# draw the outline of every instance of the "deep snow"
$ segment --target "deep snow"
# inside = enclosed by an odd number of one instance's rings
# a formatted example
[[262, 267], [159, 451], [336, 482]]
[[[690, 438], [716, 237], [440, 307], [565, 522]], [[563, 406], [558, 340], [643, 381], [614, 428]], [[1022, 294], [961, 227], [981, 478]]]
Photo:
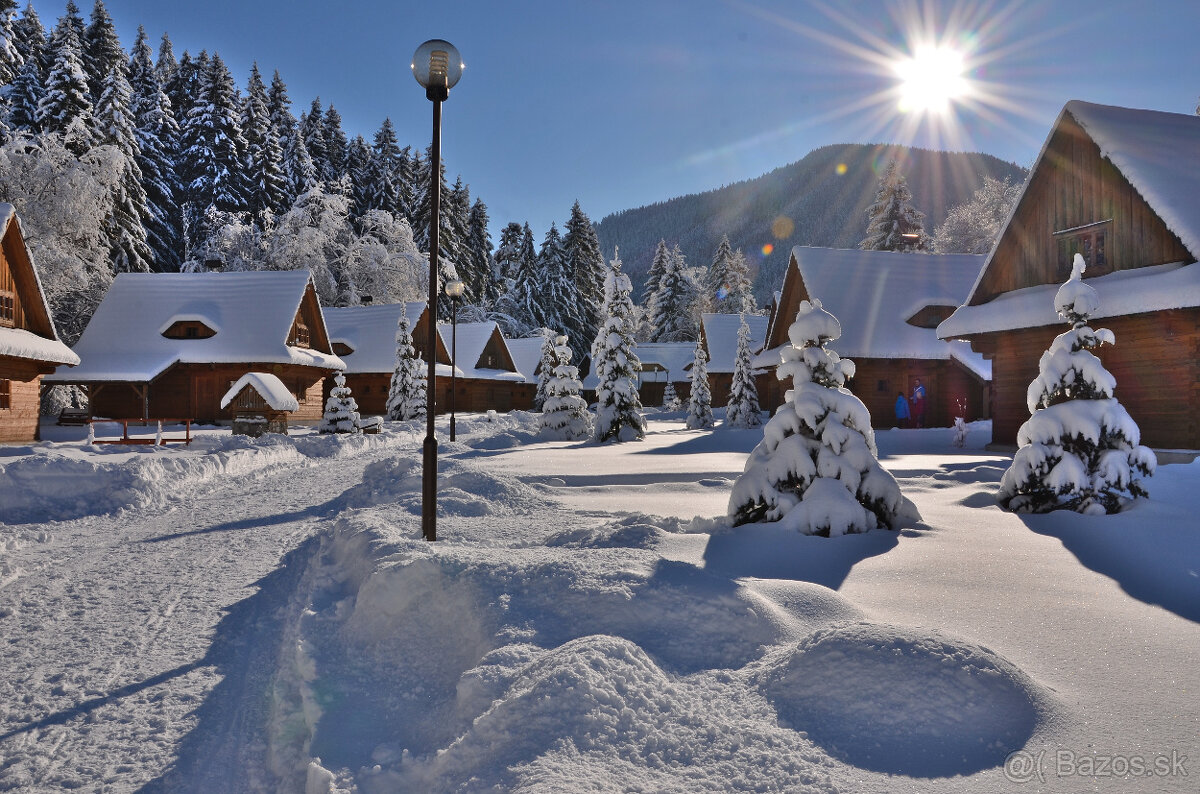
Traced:
[[[381, 436], [238, 439], [214, 430], [190, 449], [85, 448], [77, 439], [0, 450], [0, 623], [8, 640], [0, 659], [0, 790], [41, 791], [850, 791], [1193, 791], [1200, 737], [1200, 536], [1195, 463], [1161, 466], [1148, 485], [1152, 497], [1115, 516], [1015, 516], [995, 507], [997, 483], [1012, 457], [986, 452], [987, 423], [972, 424], [960, 450], [950, 429], [878, 431], [880, 459], [923, 516], [905, 529], [833, 538], [799, 536], [768, 524], [730, 528], [724, 516], [732, 485], [763, 430], [686, 431], [681, 415], [652, 412], [646, 442], [612, 445], [537, 440], [537, 415], [459, 417], [459, 443], [441, 442], [439, 543], [420, 541], [420, 427], [390, 423]], [[1175, 776], [1112, 777], [1138, 758]], [[1110, 756], [1102, 774], [1080, 762]]]

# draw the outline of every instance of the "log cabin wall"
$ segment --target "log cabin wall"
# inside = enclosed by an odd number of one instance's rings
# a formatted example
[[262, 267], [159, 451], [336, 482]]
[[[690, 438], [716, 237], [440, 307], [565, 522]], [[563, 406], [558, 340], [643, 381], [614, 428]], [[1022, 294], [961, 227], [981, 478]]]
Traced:
[[[1102, 362], [1116, 380], [1115, 396], [1139, 426], [1142, 444], [1161, 449], [1200, 449], [1200, 422], [1195, 407], [1200, 404], [1200, 308], [1159, 312], [1097, 320], [1089, 324], [1094, 328], [1107, 327], [1115, 333], [1116, 343], [1097, 351]], [[1026, 402], [1027, 387], [1037, 377], [1039, 357], [1065, 326], [1018, 330], [981, 336], [972, 346], [993, 358], [993, 444], [1015, 446], [1018, 429], [1030, 416]]]
[[[512, 410], [531, 410], [536, 384], [519, 383], [493, 380], [455, 377], [455, 412], [483, 412], [489, 410], [504, 412]], [[362, 415], [386, 415], [386, 401], [390, 390], [391, 374], [377, 373], [346, 374], [346, 381]], [[450, 378], [446, 376], [436, 378], [435, 412], [439, 414], [449, 413], [449, 400]], [[332, 384], [332, 379], [328, 379], [324, 391], [326, 400]]]
[[40, 405], [40, 384], [43, 371], [41, 363], [12, 357], [2, 356], [0, 360], [0, 442], [29, 442], [38, 439]]
[[1042, 158], [1038, 161], [1012, 218], [1001, 237], [969, 304], [980, 305], [1003, 293], [1030, 286], [1063, 283], [1071, 273], [1061, 271], [1059, 246], [1065, 235], [1055, 233], [1112, 220], [1105, 231], [1105, 267], [1089, 267], [1084, 278], [1108, 272], [1175, 262], [1191, 262], [1195, 259], [1115, 166], [1111, 163], [1069, 113], [1064, 113], [1061, 122], [1051, 135]]
[[[326, 374], [324, 370], [294, 365], [262, 363], [240, 364], [182, 364], [174, 366], [149, 385], [149, 418], [190, 418], [197, 422], [210, 423], [231, 418], [229, 410], [220, 408], [220, 400], [231, 386], [246, 373], [257, 371], [274, 373], [297, 397], [299, 409], [290, 415], [292, 421], [317, 421], [323, 414], [322, 389]], [[92, 415], [116, 418], [141, 418], [144, 407], [134, 383], [108, 383], [99, 389], [93, 388], [89, 404]]]

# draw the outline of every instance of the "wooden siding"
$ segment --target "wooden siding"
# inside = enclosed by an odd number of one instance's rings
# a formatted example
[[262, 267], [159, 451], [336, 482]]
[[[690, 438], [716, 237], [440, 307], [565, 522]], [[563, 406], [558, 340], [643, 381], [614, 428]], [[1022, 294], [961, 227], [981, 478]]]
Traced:
[[[531, 410], [536, 384], [469, 378], [455, 378], [455, 412], [482, 412], [488, 410], [503, 412], [511, 410]], [[346, 381], [362, 415], [385, 415], [387, 398], [390, 389], [391, 373], [346, 374]], [[439, 376], [436, 380], [435, 413], [442, 414], [449, 412], [449, 393], [451, 378]], [[324, 390], [326, 399], [333, 382], [330, 378]]]
[[37, 440], [39, 427], [41, 376], [45, 370], [35, 362], [9, 357], [0, 357], [0, 380], [8, 380], [9, 392], [8, 408], [0, 410], [0, 442], [28, 442]]
[[55, 338], [52, 323], [46, 312], [43, 298], [39, 292], [36, 275], [14, 218], [9, 224], [0, 245], [0, 292], [8, 292], [14, 296], [14, 320], [3, 322], [5, 326], [28, 330], [47, 339]]
[[[1102, 347], [1097, 354], [1116, 380], [1115, 397], [1122, 403], [1141, 431], [1142, 443], [1155, 448], [1178, 449], [1200, 449], [1200, 419], [1196, 412], [1200, 402], [1200, 309], [1166, 311], [1098, 320], [1091, 327], [1107, 327], [1115, 333], [1116, 345]], [[1018, 428], [1030, 417], [1026, 402], [1028, 385], [1037, 377], [1039, 356], [1065, 327], [1055, 326], [984, 335], [972, 342], [977, 350], [993, 357], [993, 444], [1015, 445]]]
[[[299, 410], [291, 414], [292, 421], [318, 421], [323, 413], [322, 390], [326, 371], [317, 368], [267, 363], [245, 363], [228, 365], [184, 364], [175, 365], [149, 385], [149, 418], [190, 418], [198, 422], [210, 423], [231, 418], [229, 410], [220, 408], [220, 400], [231, 386], [246, 373], [254, 371], [269, 372], [275, 375], [293, 391], [300, 403]], [[144, 414], [139, 384], [118, 382], [92, 385], [89, 404], [91, 415], [118, 418], [139, 418]]]
[[1061, 283], [1070, 275], [1058, 272], [1058, 232], [1112, 219], [1106, 239], [1107, 268], [1084, 277], [1112, 270], [1123, 270], [1195, 259], [1115, 166], [1101, 155], [1099, 147], [1067, 112], [1052, 133], [1042, 157], [1035, 166], [1022, 197], [993, 254], [969, 303], [982, 304], [1001, 294], [1024, 287]]

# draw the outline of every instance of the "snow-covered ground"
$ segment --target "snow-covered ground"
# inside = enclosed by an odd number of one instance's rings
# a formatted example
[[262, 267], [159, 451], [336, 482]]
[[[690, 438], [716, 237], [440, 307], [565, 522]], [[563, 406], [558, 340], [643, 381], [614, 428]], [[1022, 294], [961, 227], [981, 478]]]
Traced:
[[382, 435], [355, 439], [304, 434], [255, 442], [208, 430], [189, 448], [84, 447], [80, 431], [47, 427], [48, 443], [0, 451], [0, 790], [151, 792], [729, 791], [846, 792], [1194, 791], [1200, 770], [1200, 463], [1164, 465], [1149, 483], [1152, 498], [1117, 516], [1014, 516], [994, 506], [998, 482], [1011, 457], [984, 451], [989, 426], [975, 423], [960, 450], [948, 429], [879, 431], [880, 458], [924, 517], [910, 528], [827, 539], [755, 525], [729, 529], [723, 519], [730, 490], [761, 430], [685, 431], [682, 414], [651, 414], [646, 442], [611, 445], [536, 441], [537, 416], [517, 413], [495, 419], [460, 417], [458, 443], [441, 442], [438, 544], [420, 541], [420, 427], [390, 424]]

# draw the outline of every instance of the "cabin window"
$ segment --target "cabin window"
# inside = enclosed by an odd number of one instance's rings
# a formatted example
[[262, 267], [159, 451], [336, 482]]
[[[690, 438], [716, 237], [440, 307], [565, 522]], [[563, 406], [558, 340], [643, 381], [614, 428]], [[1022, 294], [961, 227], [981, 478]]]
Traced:
[[0, 410], [11, 410], [11, 380], [7, 379], [0, 379]]
[[5, 290], [0, 290], [0, 325], [12, 327], [11, 326], [15, 325], [16, 317], [16, 298], [13, 292]]
[[1086, 275], [1090, 277], [1106, 274], [1113, 271], [1108, 259], [1107, 245], [1111, 232], [1111, 220], [1060, 231], [1054, 233], [1057, 243], [1057, 280], [1061, 282], [1067, 280], [1071, 275], [1074, 253], [1082, 254], [1087, 266]]
[[200, 321], [177, 321], [170, 326], [162, 333], [162, 337], [173, 339], [204, 339], [213, 337], [217, 332]]
[[339, 356], [346, 356], [351, 354], [354, 352], [354, 348], [343, 342], [336, 342], [332, 344], [332, 349], [335, 355]]
[[306, 348], [310, 348], [310, 332], [308, 326], [302, 321], [298, 319], [295, 324], [295, 331], [292, 344], [298, 347]]
[[877, 382], [877, 392], [884, 393], [890, 392], [888, 380], [884, 379], [878, 379]]

